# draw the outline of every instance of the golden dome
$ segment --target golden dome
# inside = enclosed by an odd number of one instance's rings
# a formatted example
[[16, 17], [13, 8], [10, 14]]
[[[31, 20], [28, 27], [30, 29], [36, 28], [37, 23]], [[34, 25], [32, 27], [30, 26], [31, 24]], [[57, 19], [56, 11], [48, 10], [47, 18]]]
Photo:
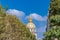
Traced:
[[32, 23], [28, 23], [27, 26], [27, 28], [35, 28], [35, 25]]
[[34, 34], [36, 37], [37, 39], [36, 29], [35, 25], [32, 21], [32, 19], [30, 15], [29, 22], [26, 26], [26, 28], [28, 28], [32, 34]]
[[32, 18], [30, 17], [28, 25], [27, 23], [27, 28], [35, 28], [35, 24], [33, 23], [32, 22]]

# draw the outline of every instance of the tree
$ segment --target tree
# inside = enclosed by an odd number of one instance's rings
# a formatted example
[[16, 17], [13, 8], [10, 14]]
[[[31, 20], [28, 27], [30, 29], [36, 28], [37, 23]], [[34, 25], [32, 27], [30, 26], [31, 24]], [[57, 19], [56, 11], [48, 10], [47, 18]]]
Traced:
[[48, 15], [57, 15], [58, 14], [59, 16], [60, 12], [60, 1], [58, 0], [56, 0], [50, 3], [49, 13], [51, 13]]
[[0, 40], [36, 40], [35, 35], [31, 34], [32, 33], [28, 30], [30, 29], [27, 29], [25, 24], [20, 21], [16, 16], [6, 14], [5, 9], [4, 11], [1, 5], [0, 8], [0, 16], [1, 14], [0, 19]]
[[59, 6], [60, 1], [58, 0], [53, 0], [55, 1], [51, 2], [50, 6], [49, 15], [49, 22], [50, 20], [49, 27], [50, 29], [46, 32], [45, 32], [44, 36], [45, 36], [44, 40], [54, 40], [56, 38], [59, 40], [60, 40], [60, 4]]

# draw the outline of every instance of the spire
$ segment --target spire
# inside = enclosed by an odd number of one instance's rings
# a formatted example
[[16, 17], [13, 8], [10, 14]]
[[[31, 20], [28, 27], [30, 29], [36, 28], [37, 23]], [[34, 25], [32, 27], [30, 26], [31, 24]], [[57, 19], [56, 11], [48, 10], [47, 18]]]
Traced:
[[31, 24], [32, 20], [32, 17], [30, 16], [29, 21]]

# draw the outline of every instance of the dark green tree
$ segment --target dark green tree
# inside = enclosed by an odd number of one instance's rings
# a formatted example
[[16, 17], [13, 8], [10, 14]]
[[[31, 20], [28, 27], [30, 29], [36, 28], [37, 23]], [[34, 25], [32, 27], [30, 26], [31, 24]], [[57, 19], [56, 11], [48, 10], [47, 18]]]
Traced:
[[45, 36], [44, 40], [54, 40], [56, 38], [59, 40], [60, 40], [60, 7], [59, 3], [60, 5], [60, 0], [55, 0], [50, 3], [50, 4], [49, 17], [49, 27], [50, 29], [43, 35]]

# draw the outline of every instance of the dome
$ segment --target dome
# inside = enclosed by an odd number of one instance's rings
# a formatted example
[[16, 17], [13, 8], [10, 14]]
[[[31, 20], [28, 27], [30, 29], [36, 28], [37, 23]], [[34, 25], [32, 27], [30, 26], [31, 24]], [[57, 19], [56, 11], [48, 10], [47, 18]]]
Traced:
[[35, 28], [35, 24], [31, 23], [28, 23], [27, 26], [27, 28]]
[[28, 25], [27, 23], [27, 28], [35, 28], [35, 24], [33, 23], [32, 22], [32, 18], [30, 17]]
[[28, 28], [32, 34], [34, 34], [36, 37], [37, 39], [36, 29], [35, 25], [32, 21], [32, 18], [30, 16], [29, 22], [26, 26], [26, 28]]

